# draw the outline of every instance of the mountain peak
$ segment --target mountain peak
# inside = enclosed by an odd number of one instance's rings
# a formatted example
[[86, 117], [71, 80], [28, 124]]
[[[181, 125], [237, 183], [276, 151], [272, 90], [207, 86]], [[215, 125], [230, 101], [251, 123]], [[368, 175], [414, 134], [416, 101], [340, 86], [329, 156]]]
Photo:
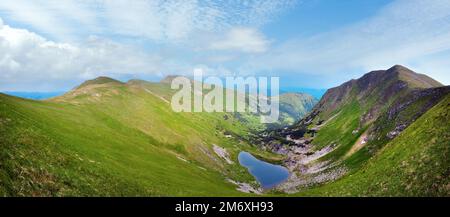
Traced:
[[386, 84], [390, 82], [400, 82], [404, 84], [409, 88], [413, 89], [418, 88], [430, 88], [443, 86], [442, 84], [426, 75], [417, 73], [406, 67], [401, 65], [395, 65], [390, 68], [386, 70], [380, 70], [372, 71], [364, 75], [360, 78], [355, 81], [361, 89], [365, 89]]
[[408, 68], [402, 65], [398, 65], [398, 64], [393, 66], [387, 70], [388, 72], [403, 71], [411, 71], [411, 72], [413, 71]]
[[80, 88], [85, 87], [91, 85], [105, 84], [108, 83], [123, 84], [123, 83], [117, 80], [113, 79], [109, 77], [104, 76], [100, 76], [96, 78], [91, 80], [88, 80], [84, 82], [79, 86], [78, 85], [77, 89]]
[[375, 118], [381, 110], [385, 103], [390, 100], [405, 95], [414, 90], [420, 90], [444, 86], [426, 75], [417, 73], [401, 65], [396, 65], [386, 70], [380, 70], [372, 71], [355, 80], [355, 79], [348, 81], [337, 87], [331, 88], [327, 91], [318, 104], [316, 110], [318, 111], [322, 111], [322, 115], [329, 116], [336, 109], [348, 104], [353, 100], [357, 100], [360, 105], [365, 105], [374, 109], [368, 115], [368, 120]]
[[424, 74], [417, 73], [413, 71], [406, 67], [399, 65], [395, 65], [386, 71], [386, 72], [391, 73], [396, 73], [398, 77], [398, 79], [407, 83], [410, 88], [428, 88], [439, 87], [443, 86], [441, 83]]

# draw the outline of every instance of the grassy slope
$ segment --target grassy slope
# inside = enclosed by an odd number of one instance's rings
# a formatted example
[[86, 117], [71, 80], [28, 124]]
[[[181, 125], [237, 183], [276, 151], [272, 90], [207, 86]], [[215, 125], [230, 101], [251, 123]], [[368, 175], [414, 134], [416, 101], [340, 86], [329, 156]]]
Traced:
[[[139, 88], [120, 85], [112, 85], [88, 90], [88, 94], [77, 95], [67, 103], [63, 99], [47, 102], [25, 100], [0, 94], [0, 137], [1, 154], [0, 169], [0, 194], [5, 195], [243, 195], [235, 190], [235, 186], [225, 181], [225, 176], [240, 180], [251, 180], [250, 176], [241, 166], [224, 164], [211, 150], [211, 144], [218, 144], [228, 149], [234, 160], [239, 149], [252, 149], [247, 146], [240, 147], [230, 140], [220, 136], [221, 131], [225, 130], [239, 134], [244, 134], [246, 128], [233, 120], [223, 121], [221, 114], [211, 114], [207, 115], [176, 113], [171, 112], [169, 104], [163, 103], [162, 99]], [[205, 155], [200, 149], [207, 150]], [[187, 160], [180, 160], [177, 156]]]
[[[229, 115], [225, 121], [223, 113], [173, 113], [165, 100], [170, 100], [170, 89], [168, 85], [135, 81], [131, 84], [101, 82], [94, 88], [86, 89], [86, 93], [64, 97], [45, 102], [35, 101], [0, 95], [0, 195], [218, 195], [222, 196], [245, 195], [234, 190], [236, 186], [226, 182], [226, 176], [241, 181], [253, 180], [246, 170], [237, 164], [228, 165], [215, 156], [211, 149], [212, 144], [217, 144], [228, 149], [234, 161], [240, 149], [251, 151], [257, 156], [279, 160], [279, 157], [263, 152], [239, 142], [236, 137], [246, 136], [249, 130], [237, 116]], [[336, 182], [302, 192], [301, 195], [448, 195], [448, 150], [449, 96], [424, 115], [399, 136], [381, 148], [372, 159], [363, 149], [346, 160], [346, 165], [354, 164], [359, 170], [352, 170], [350, 175]], [[319, 148], [333, 143], [341, 145], [325, 158], [339, 159], [348, 151], [365, 128], [359, 124], [359, 117], [375, 102], [366, 102], [362, 106], [353, 93], [345, 105], [327, 116], [338, 115], [320, 130], [314, 142]], [[224, 138], [223, 132], [231, 132], [236, 138], [230, 139]], [[358, 127], [362, 127], [357, 134], [350, 133]], [[402, 165], [401, 172], [391, 165]], [[188, 161], [179, 160], [178, 156]]]
[[287, 93], [279, 95], [280, 113], [280, 119], [279, 123], [273, 124], [268, 127], [279, 127], [277, 128], [288, 126], [293, 124], [298, 121], [303, 117], [310, 111], [311, 111], [314, 106], [318, 101], [312, 96], [308, 94], [302, 93]]
[[[255, 129], [263, 127], [258, 116], [246, 114], [239, 115], [227, 113], [173, 113], [169, 104], [173, 91], [167, 83], [153, 83], [137, 80], [124, 83], [105, 77], [101, 77], [87, 82], [63, 96], [45, 101], [27, 100], [0, 94], [0, 144], [2, 157], [0, 161], [0, 195], [223, 195], [246, 195], [235, 190], [236, 186], [225, 181], [226, 178], [255, 183], [249, 173], [237, 163], [237, 155], [242, 149], [269, 160], [280, 161], [280, 156], [262, 151], [245, 143], [245, 138]], [[216, 155], [212, 149], [213, 144], [225, 147], [235, 163], [230, 165]], [[225, 134], [231, 134], [234, 138], [226, 138]]]
[[[397, 91], [389, 91], [390, 87], [395, 86], [397, 79], [404, 80], [409, 79], [408, 85], [412, 87], [419, 87], [423, 88], [431, 86], [429, 83], [433, 85], [441, 85], [432, 79], [427, 77], [431, 81], [423, 82], [420, 80], [412, 80], [413, 75], [406, 76], [403, 68], [400, 67], [401, 72], [397, 75], [389, 78], [391, 80], [383, 81], [381, 85], [374, 86], [374, 88], [364, 92], [356, 85], [352, 85], [351, 89], [338, 107], [331, 111], [325, 112], [321, 112], [315, 121], [322, 120], [327, 120], [336, 115], [336, 116], [322, 127], [318, 132], [316, 137], [313, 142], [317, 150], [328, 145], [334, 144], [338, 145], [336, 149], [321, 160], [334, 160], [343, 159], [348, 151], [350, 150], [360, 136], [367, 130], [375, 125], [387, 130], [391, 130], [392, 126], [387, 126], [395, 123], [382, 123], [379, 121], [374, 123], [375, 119], [362, 122], [361, 117], [370, 113], [375, 113], [373, 109], [379, 114], [386, 113], [390, 105], [396, 100], [406, 96], [413, 89], [407, 88]], [[370, 158], [372, 154], [367, 152], [365, 148], [366, 153], [358, 153], [350, 159], [345, 159], [346, 165], [356, 170], [362, 163]], [[384, 140], [382, 141], [369, 141], [369, 143], [377, 143], [379, 148], [388, 142]], [[417, 102], [408, 108], [414, 111], [418, 109], [413, 106], [420, 107], [420, 102]], [[391, 93], [387, 100], [382, 96]], [[384, 76], [393, 76], [386, 73]], [[414, 76], [422, 76], [419, 74], [414, 74]]]
[[347, 195], [400, 196], [450, 196], [450, 178], [449, 174], [450, 163], [448, 159], [450, 158], [450, 113], [449, 109], [450, 105], [450, 97], [448, 94], [442, 101], [427, 112], [398, 136], [386, 145], [358, 171], [335, 182], [302, 192], [296, 195], [326, 195], [343, 196]]
[[[425, 96], [418, 92], [426, 89], [405, 89], [398, 91], [392, 91], [392, 87], [396, 86], [395, 79], [389, 80], [383, 79], [382, 84], [363, 92], [360, 91], [361, 86], [353, 85], [359, 81], [348, 82], [346, 88], [342, 88], [341, 92], [347, 91], [343, 98], [337, 94], [329, 99], [333, 103], [323, 108], [314, 119], [313, 124], [308, 125], [311, 130], [319, 121], [328, 120], [318, 131], [313, 142], [315, 149], [320, 149], [328, 145], [337, 145], [335, 150], [321, 158], [317, 161], [325, 161], [338, 162], [349, 170], [350, 174], [361, 173], [369, 162], [373, 162], [372, 158], [386, 145], [393, 143], [385, 136], [399, 124], [413, 121], [436, 102], [432, 102], [440, 98], [439, 94], [445, 94], [445, 87], [441, 87], [441, 93], [434, 92]], [[373, 193], [373, 187], [355, 182], [359, 178], [351, 179], [351, 175], [344, 178], [336, 184], [332, 183], [335, 188], [326, 185], [320, 188], [304, 192], [299, 195], [398, 195], [402, 195], [394, 189], [386, 189], [382, 192]], [[400, 81], [408, 79], [408, 86], [423, 88], [441, 85], [431, 79], [416, 79], [416, 73], [406, 77], [404, 72], [400, 72]], [[414, 98], [411, 94], [418, 94], [419, 99], [404, 107], [397, 105], [400, 112], [393, 120], [387, 120], [388, 112], [393, 103], [399, 101], [403, 103]], [[348, 156], [348, 154], [360, 136], [369, 133], [371, 139], [359, 150]], [[397, 162], [390, 162], [380, 166], [380, 172], [390, 167], [392, 169], [396, 168]], [[449, 168], [448, 163], [438, 170], [430, 170], [447, 177], [442, 171]], [[379, 174], [370, 174], [365, 177], [366, 181], [377, 180]], [[381, 118], [363, 119], [368, 114], [373, 117], [374, 112], [381, 114]], [[441, 147], [448, 146], [444, 139], [435, 145]], [[434, 136], [444, 135], [448, 141], [448, 134], [437, 132]], [[442, 195], [441, 190], [432, 192], [433, 195]], [[430, 155], [428, 161], [433, 162], [434, 155]], [[444, 158], [438, 158], [435, 160], [445, 163]], [[449, 123], [448, 119], [442, 119], [444, 125]], [[411, 165], [408, 169], [412, 170], [418, 165]], [[333, 109], [327, 109], [338, 103], [340, 104]], [[378, 130], [377, 134], [371, 133], [374, 129]], [[427, 195], [428, 191], [424, 190], [422, 195]], [[420, 195], [420, 191], [416, 191], [414, 195]], [[337, 185], [342, 191], [335, 190]], [[354, 187], [360, 191], [350, 190]], [[383, 179], [389, 179], [389, 176], [384, 176]], [[426, 133], [422, 139], [426, 140]], [[428, 127], [432, 130], [433, 124]], [[373, 167], [378, 164], [373, 163]], [[379, 181], [383, 182], [380, 177]], [[329, 103], [328, 99], [325, 103]]]

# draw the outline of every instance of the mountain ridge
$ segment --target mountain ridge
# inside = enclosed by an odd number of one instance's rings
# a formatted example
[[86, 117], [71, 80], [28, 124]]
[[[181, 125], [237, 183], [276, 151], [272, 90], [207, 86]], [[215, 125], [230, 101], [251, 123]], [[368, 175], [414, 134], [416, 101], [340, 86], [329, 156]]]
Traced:
[[442, 84], [427, 76], [422, 74], [418, 74], [403, 66], [399, 65], [396, 65], [386, 70], [378, 70], [369, 72], [357, 79], [353, 79], [344, 83], [341, 85], [328, 90], [316, 106], [318, 109], [325, 110], [324, 112], [328, 113], [333, 110], [351, 97], [351, 91], [357, 91], [357, 98], [362, 99], [366, 98], [371, 94], [379, 96], [378, 103], [382, 104], [391, 97], [391, 94], [395, 94], [399, 92], [406, 91], [406, 92], [416, 88], [427, 88], [443, 86]]
[[[389, 70], [378, 70], [329, 90], [307, 115], [291, 126], [265, 131], [257, 136], [251, 127], [253, 119], [230, 113], [176, 113], [171, 110], [168, 101], [173, 93], [168, 84], [138, 80], [131, 80], [125, 83], [109, 78], [102, 77], [91, 80], [62, 96], [43, 101], [28, 100], [0, 93], [0, 196], [86, 196], [93, 195], [116, 196], [121, 195], [140, 196], [248, 196], [249, 188], [259, 189], [258, 185], [247, 171], [237, 163], [239, 151], [246, 151], [271, 162], [280, 162], [292, 172], [287, 181], [269, 191], [263, 191], [263, 195], [282, 195], [288, 193], [293, 196], [317, 195], [362, 196], [424, 196], [449, 195], [448, 181], [449, 155], [449, 124], [450, 88], [396, 66]], [[292, 99], [302, 94], [286, 94], [287, 99]]]
[[98, 85], [111, 83], [118, 84], [124, 84], [124, 83], [115, 79], [105, 76], [100, 76], [93, 79], [89, 80], [88, 80], [84, 82], [80, 85], [75, 88], [75, 89], [79, 89], [87, 86], [94, 85]]
[[[333, 88], [329, 89], [308, 115], [295, 124], [285, 129], [269, 132], [259, 139], [259, 144], [275, 152], [284, 154], [289, 157], [284, 161], [293, 175], [286, 183], [280, 186], [281, 191], [297, 192], [308, 186], [320, 185], [339, 179], [359, 170], [385, 147], [423, 115], [449, 95], [450, 91], [450, 86], [444, 86], [430, 78], [416, 73], [400, 65], [396, 65], [386, 70], [371, 71], [357, 79], [353, 79]], [[308, 168], [314, 168], [310, 172]]]

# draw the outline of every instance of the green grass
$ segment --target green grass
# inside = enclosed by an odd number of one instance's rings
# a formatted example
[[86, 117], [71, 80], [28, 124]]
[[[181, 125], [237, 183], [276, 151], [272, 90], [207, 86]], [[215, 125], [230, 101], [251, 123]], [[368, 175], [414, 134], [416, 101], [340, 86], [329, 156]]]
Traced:
[[301, 192], [296, 195], [307, 196], [317, 195], [336, 196], [430, 196], [450, 196], [450, 178], [448, 174], [450, 166], [450, 161], [448, 160], [450, 156], [450, 115], [449, 111], [450, 101], [450, 96], [447, 95], [446, 98], [427, 112], [398, 136], [386, 145], [371, 159], [359, 170], [335, 182]]
[[351, 102], [344, 106], [340, 110], [336, 111], [337, 116], [329, 122], [319, 130], [316, 137], [313, 142], [316, 149], [320, 149], [328, 145], [336, 144], [337, 148], [330, 157], [342, 157], [351, 147], [357, 139], [362, 132], [361, 129], [358, 134], [352, 134], [352, 131], [359, 128], [359, 119], [362, 111], [359, 104], [356, 100], [352, 100]]
[[[255, 196], [237, 191], [236, 186], [226, 181], [227, 177], [237, 181], [256, 184], [253, 177], [237, 161], [239, 152], [243, 150], [250, 152], [257, 157], [273, 163], [280, 163], [285, 157], [258, 149], [246, 140], [256, 130], [264, 127], [259, 122], [258, 116], [246, 113], [240, 115], [231, 113], [176, 113], [172, 111], [168, 102], [173, 92], [167, 84], [134, 81], [125, 84], [103, 78], [83, 85], [78, 89], [64, 96], [45, 101], [27, 100], [0, 94], [0, 195], [7, 196]], [[384, 140], [367, 145], [344, 161], [350, 173], [337, 181], [306, 189], [292, 196], [360, 196], [449, 196], [449, 119], [450, 96], [447, 97], [423, 115], [392, 141]], [[358, 100], [355, 88], [344, 103], [335, 110], [315, 118], [326, 119], [338, 115], [321, 128], [315, 137], [313, 143], [317, 149], [333, 144], [338, 145], [336, 149], [319, 160], [341, 160], [350, 149], [361, 134], [369, 128], [369, 124], [361, 126], [360, 117], [380, 100], [373, 98]], [[408, 119], [428, 102], [419, 100], [399, 114], [398, 119]], [[229, 165], [212, 151], [213, 143], [226, 148], [235, 164]], [[384, 135], [395, 126], [385, 118], [380, 118], [373, 124], [383, 127], [380, 135]], [[265, 195], [282, 196], [280, 192], [272, 191]], [[392, 104], [392, 100], [379, 110], [384, 113], [388, 104]], [[234, 138], [226, 138], [223, 134], [231, 134]], [[369, 152], [375, 146], [377, 151]], [[376, 89], [371, 94], [379, 94]], [[351, 132], [359, 128], [358, 133]]]
[[[175, 113], [171, 111], [170, 107], [159, 98], [140, 89], [132, 89], [128, 87], [114, 86], [96, 88], [94, 92], [77, 96], [72, 99], [61, 99], [43, 102], [21, 99], [0, 94], [0, 144], [1, 148], [0, 175], [0, 194], [9, 196], [26, 195], [42, 196], [47, 195], [57, 196], [68, 195], [127, 195], [131, 196], [146, 195], [162, 196], [217, 195], [229, 196], [236, 195], [247, 195], [235, 190], [236, 186], [225, 181], [227, 177], [241, 181], [250, 181], [254, 179], [239, 164], [227, 165], [210, 149], [213, 143], [227, 148], [233, 159], [237, 159], [238, 151], [250, 146], [222, 137], [218, 129], [223, 129], [244, 136], [248, 129], [233, 119], [223, 122], [221, 114], [197, 114]], [[215, 160], [200, 151], [201, 146], [217, 159]], [[100, 93], [102, 97], [94, 97], [93, 93]], [[178, 156], [188, 161], [179, 160]]]

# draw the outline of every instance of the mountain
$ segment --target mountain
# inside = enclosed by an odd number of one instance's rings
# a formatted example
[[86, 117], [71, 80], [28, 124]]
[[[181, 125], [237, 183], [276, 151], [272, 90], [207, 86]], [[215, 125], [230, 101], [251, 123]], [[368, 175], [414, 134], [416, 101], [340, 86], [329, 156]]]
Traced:
[[[312, 97], [302, 94], [286, 94], [279, 96], [283, 118], [295, 124], [274, 129], [259, 123], [258, 115], [247, 113], [178, 113], [171, 111], [170, 100], [175, 91], [170, 88], [170, 77], [160, 82], [150, 82], [139, 80], [124, 82], [105, 77], [87, 81], [62, 96], [40, 101], [26, 99], [0, 94], [0, 195], [5, 196], [247, 196], [255, 195], [243, 192], [262, 193], [266, 195], [322, 196], [449, 196], [450, 114], [450, 88], [426, 76], [414, 72], [402, 66], [395, 66], [387, 70], [374, 71], [327, 91], [317, 104]], [[261, 192], [256, 181], [238, 161], [238, 153], [246, 151], [261, 159], [282, 164], [291, 172], [287, 181], [270, 190]]]
[[3, 92], [3, 93], [8, 95], [15, 96], [28, 99], [41, 100], [50, 98], [62, 95], [66, 92], [25, 92], [7, 91]]
[[319, 101], [312, 96], [308, 94], [302, 93], [284, 93], [279, 96], [279, 101], [280, 119], [278, 123], [268, 125], [269, 129], [280, 128], [285, 127], [293, 124], [298, 121], [308, 113], [311, 111], [314, 105]]
[[320, 113], [320, 116], [325, 119], [331, 117], [331, 113], [336, 111], [339, 108], [349, 104], [354, 100], [358, 102], [362, 107], [366, 107], [364, 117], [362, 121], [370, 122], [379, 115], [379, 113], [388, 102], [406, 94], [414, 89], [422, 89], [442, 86], [443, 85], [425, 75], [418, 74], [400, 65], [396, 65], [389, 69], [369, 72], [357, 80], [351, 80], [337, 87], [329, 89], [322, 98], [315, 110], [316, 113]]
[[[415, 107], [416, 117], [420, 115], [439, 101], [443, 95], [447, 94], [448, 88], [428, 77], [426, 75], [418, 74], [402, 66], [397, 65], [387, 70], [372, 71], [357, 79], [351, 80], [337, 87], [329, 89], [313, 109], [309, 115], [290, 128], [301, 130], [308, 126], [309, 133], [319, 134], [325, 130], [334, 130], [342, 136], [342, 142], [347, 138], [343, 137], [347, 134], [357, 135], [364, 131], [376, 121], [381, 116], [389, 111], [394, 112], [393, 110], [404, 110], [406, 106], [416, 105], [412, 102], [425, 101], [420, 109]], [[323, 146], [329, 141], [318, 134], [315, 140]], [[337, 124], [332, 127], [326, 127], [324, 123], [331, 124], [330, 122]], [[334, 132], [325, 133], [330, 136]], [[320, 132], [313, 132], [317, 131], [321, 128]]]
[[311, 88], [293, 87], [282, 87], [281, 86], [280, 91], [281, 94], [286, 93], [306, 93], [312, 96], [317, 99], [320, 99], [325, 93], [327, 89], [317, 89]]
[[[297, 192], [315, 186], [319, 186], [347, 176], [359, 171], [375, 158], [387, 152], [385, 146], [394, 147], [398, 146], [396, 138], [432, 108], [449, 96], [450, 88], [424, 75], [416, 73], [402, 66], [397, 65], [387, 70], [372, 71], [357, 79], [351, 80], [337, 87], [329, 89], [308, 115], [292, 126], [287, 129], [269, 132], [259, 141], [263, 146], [267, 146], [276, 152], [285, 154], [289, 157], [284, 161], [293, 174], [288, 182], [279, 187], [282, 191]], [[436, 123], [436, 131], [441, 132], [448, 124], [448, 119], [443, 119], [443, 123]], [[449, 164], [439, 158], [435, 162], [448, 168]], [[413, 141], [416, 135], [410, 132], [408, 137]], [[351, 182], [346, 185], [340, 188], [351, 188]], [[444, 146], [448, 144], [440, 142], [436, 146]], [[397, 155], [403, 155], [397, 148], [392, 148], [398, 151]], [[395, 168], [395, 164], [389, 165], [383, 166]], [[394, 192], [384, 192], [389, 195]], [[443, 134], [444, 138], [449, 134]], [[414, 144], [419, 146], [425, 144]]]
[[[100, 77], [87, 81], [61, 96], [41, 101], [29, 100], [2, 94], [0, 96], [0, 195], [9, 196], [63, 196], [78, 195], [133, 196], [140, 195], [169, 196], [215, 195], [220, 196], [247, 195], [235, 189], [243, 185], [247, 189], [257, 185], [252, 176], [237, 161], [237, 156], [240, 151], [244, 150], [267, 159], [280, 159], [280, 156], [262, 151], [248, 143], [248, 137], [255, 133], [255, 128], [264, 128], [256, 115], [229, 113], [178, 113], [171, 111], [170, 100], [175, 91], [170, 88], [169, 77], [160, 82], [149, 82], [141, 80], [131, 80], [125, 83], [106, 77]], [[300, 105], [294, 99], [290, 99], [290, 106]]]
[[[225, 121], [222, 113], [176, 113], [172, 111], [169, 102], [172, 91], [167, 84], [156, 83], [134, 80], [124, 83], [108, 78], [100, 78], [86, 82], [62, 96], [43, 101], [28, 100], [0, 94], [0, 195], [11, 196], [81, 196], [95, 195], [116, 196], [127, 195], [131, 196], [142, 195], [166, 196], [171, 195], [245, 195], [235, 190], [237, 186], [226, 179], [250, 183], [253, 179], [245, 169], [236, 165], [237, 154], [241, 150], [246, 150], [256, 153], [260, 152], [237, 138], [226, 138], [225, 134], [245, 136], [251, 131], [231, 115]], [[224, 148], [227, 158], [233, 159], [231, 165], [214, 150], [215, 146]]]
[[[260, 124], [260, 113], [254, 114], [249, 112], [241, 113], [234, 113], [233, 115], [238, 119], [243, 122], [253, 130], [258, 131], [265, 129], [277, 129], [285, 127], [293, 124], [298, 121], [308, 113], [314, 106], [318, 101], [314, 97], [309, 94], [303, 93], [289, 92], [279, 94], [278, 98], [280, 117], [276, 123]], [[173, 75], [169, 75], [162, 79], [159, 83], [170, 85], [173, 79], [178, 76]], [[245, 102], [241, 102], [248, 105], [248, 96], [245, 97]], [[272, 96], [272, 100], [275, 100], [276, 98]], [[226, 91], [231, 91], [229, 90], [223, 90]]]
[[448, 93], [440, 102], [426, 112], [395, 138], [387, 142], [383, 148], [363, 166], [355, 172], [335, 182], [315, 188], [306, 190], [298, 194], [303, 195], [314, 195], [339, 196], [345, 195], [362, 196], [441, 196], [449, 197], [450, 193], [450, 179], [449, 172], [450, 164], [449, 160], [450, 154], [450, 96]]
[[117, 80], [108, 77], [102, 76], [101, 76], [94, 79], [90, 80], [84, 82], [76, 88], [74, 89], [79, 89], [85, 87], [93, 85], [110, 84], [115, 84], [120, 85], [124, 83]]

